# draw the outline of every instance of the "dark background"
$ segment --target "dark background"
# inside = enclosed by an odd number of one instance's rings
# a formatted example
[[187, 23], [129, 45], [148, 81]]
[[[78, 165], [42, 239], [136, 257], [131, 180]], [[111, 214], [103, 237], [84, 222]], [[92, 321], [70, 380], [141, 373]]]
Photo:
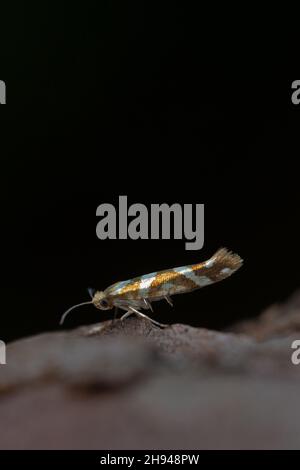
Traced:
[[[199, 262], [210, 256], [222, 245], [242, 255], [245, 261], [243, 269], [227, 281], [191, 294], [174, 297], [174, 309], [162, 302], [155, 304], [155, 318], [163, 322], [182, 322], [197, 326], [220, 329], [245, 318], [257, 316], [270, 303], [284, 300], [299, 287], [299, 174], [298, 170], [300, 109], [291, 103], [291, 83], [300, 76], [282, 77], [282, 73], [267, 67], [270, 56], [262, 46], [260, 55], [265, 67], [250, 54], [251, 38], [241, 54], [237, 46], [241, 38], [220, 35], [217, 41], [205, 28], [205, 17], [175, 5], [151, 11], [142, 1], [130, 5], [94, 2], [85, 8], [76, 4], [67, 9], [63, 3], [56, 9], [45, 3], [31, 11], [24, 7], [15, 15], [12, 30], [9, 21], [4, 22], [5, 41], [1, 43], [0, 78], [7, 84], [7, 106], [0, 106], [1, 172], [1, 311], [0, 338], [7, 341], [22, 336], [58, 328], [58, 322], [63, 311], [71, 305], [88, 299], [87, 286], [104, 289], [114, 282], [161, 269]], [[105, 201], [117, 205], [119, 195], [128, 195], [128, 203], [205, 203], [205, 244], [201, 251], [185, 251], [185, 241], [114, 241], [101, 241], [96, 238], [96, 207]], [[66, 323], [65, 328], [111, 318], [112, 311], [102, 312], [88, 306], [73, 312]]]

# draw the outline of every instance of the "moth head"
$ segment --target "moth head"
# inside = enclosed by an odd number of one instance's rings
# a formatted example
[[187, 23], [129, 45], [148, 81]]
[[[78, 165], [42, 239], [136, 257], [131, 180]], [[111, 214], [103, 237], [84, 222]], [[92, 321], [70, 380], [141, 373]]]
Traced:
[[114, 307], [113, 306], [106, 296], [104, 292], [102, 291], [97, 291], [94, 295], [92, 299], [92, 302], [95, 307], [99, 309], [104, 310], [112, 309]]
[[65, 319], [69, 314], [74, 309], [85, 305], [92, 304], [97, 308], [103, 310], [107, 310], [113, 308], [112, 302], [108, 300], [104, 292], [100, 291], [94, 291], [93, 289], [89, 288], [88, 290], [91, 297], [90, 301], [80, 303], [73, 306], [66, 311], [62, 316], [60, 320], [60, 324], [64, 324], [63, 323]]

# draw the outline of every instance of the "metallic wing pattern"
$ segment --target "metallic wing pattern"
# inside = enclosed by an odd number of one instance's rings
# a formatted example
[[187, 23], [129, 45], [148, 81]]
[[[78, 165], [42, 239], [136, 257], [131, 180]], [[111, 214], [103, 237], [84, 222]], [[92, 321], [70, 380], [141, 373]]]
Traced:
[[112, 301], [117, 300], [122, 300], [126, 301], [144, 299], [151, 301], [159, 300], [165, 297], [181, 293], [189, 292], [220, 281], [228, 277], [236, 271], [242, 264], [242, 259], [236, 254], [231, 253], [227, 249], [223, 248], [216, 252], [214, 256], [207, 261], [201, 263], [155, 272], [135, 278], [130, 280], [115, 284], [104, 291], [106, 297]]
[[166, 326], [157, 322], [138, 310], [139, 309], [152, 309], [151, 302], [160, 300], [165, 298], [171, 306], [172, 304], [170, 297], [177, 294], [187, 293], [223, 280], [232, 275], [236, 270], [240, 268], [243, 262], [240, 256], [229, 251], [225, 248], [221, 248], [208, 260], [201, 263], [169, 269], [140, 276], [129, 280], [118, 282], [109, 287], [104, 291], [97, 291], [93, 296], [91, 302], [84, 302], [67, 310], [62, 317], [61, 324], [69, 312], [78, 306], [92, 303], [97, 309], [106, 310], [116, 307], [126, 310], [126, 313], [120, 318], [123, 319], [134, 313], [139, 316], [147, 319], [160, 326]]

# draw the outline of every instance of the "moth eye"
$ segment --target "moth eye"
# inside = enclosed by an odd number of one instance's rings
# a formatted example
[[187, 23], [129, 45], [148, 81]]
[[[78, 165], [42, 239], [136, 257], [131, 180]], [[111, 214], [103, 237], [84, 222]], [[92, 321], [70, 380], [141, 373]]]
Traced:
[[102, 301], [101, 299], [100, 305], [101, 307], [106, 308], [110, 305], [108, 304], [107, 300], [103, 299]]

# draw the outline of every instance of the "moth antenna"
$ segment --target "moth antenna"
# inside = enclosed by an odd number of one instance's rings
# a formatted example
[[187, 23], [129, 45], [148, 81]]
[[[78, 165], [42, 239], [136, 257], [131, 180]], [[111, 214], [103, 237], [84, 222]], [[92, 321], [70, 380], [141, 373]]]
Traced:
[[87, 289], [90, 296], [92, 298], [94, 297], [95, 291], [97, 289], [90, 287], [87, 288]]
[[59, 323], [61, 325], [63, 324], [65, 319], [70, 312], [74, 309], [81, 306], [89, 304], [90, 304], [94, 303], [92, 301], [88, 301], [88, 302], [79, 303], [79, 304], [73, 306], [66, 311], [62, 316]]

